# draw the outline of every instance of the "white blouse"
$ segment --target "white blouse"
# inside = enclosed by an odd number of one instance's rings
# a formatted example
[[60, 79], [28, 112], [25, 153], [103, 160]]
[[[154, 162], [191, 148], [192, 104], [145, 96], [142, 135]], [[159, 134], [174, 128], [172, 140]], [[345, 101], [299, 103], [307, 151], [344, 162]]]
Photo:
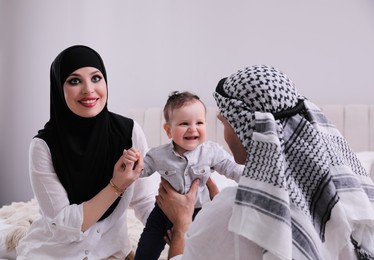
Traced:
[[[154, 178], [145, 178], [139, 179], [126, 190], [119, 203], [111, 215], [93, 225], [84, 232], [80, 231], [83, 221], [83, 204], [69, 204], [67, 193], [56, 175], [53, 165], [49, 148], [45, 141], [35, 137], [31, 142], [29, 153], [29, 169], [32, 188], [40, 207], [41, 218], [32, 223], [27, 235], [21, 240], [17, 248], [17, 259], [103, 259], [111, 257], [124, 259], [131, 250], [131, 244], [128, 237], [127, 224], [127, 208], [132, 207], [140, 221], [144, 224], [154, 205], [158, 184], [154, 182]], [[149, 149], [143, 131], [139, 125], [135, 122], [132, 136], [133, 146], [138, 148], [144, 156]]]

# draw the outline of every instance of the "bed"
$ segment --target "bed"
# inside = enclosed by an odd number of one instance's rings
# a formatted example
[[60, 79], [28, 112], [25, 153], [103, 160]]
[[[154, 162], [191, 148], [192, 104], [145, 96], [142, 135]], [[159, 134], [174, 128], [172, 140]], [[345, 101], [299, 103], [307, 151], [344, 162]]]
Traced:
[[[345, 137], [360, 160], [363, 166], [374, 181], [374, 105], [330, 105], [320, 105], [320, 107]], [[15, 202], [9, 205], [3, 206], [0, 210], [0, 259], [15, 259], [15, 252], [14, 247], [19, 239], [23, 236], [33, 219], [38, 216], [37, 202], [33, 199], [28, 202]], [[149, 146], [153, 147], [170, 141], [164, 132], [162, 125], [163, 121], [162, 107], [153, 107], [151, 108], [134, 108], [127, 110], [124, 114], [138, 122], [142, 127], [145, 133]], [[223, 137], [223, 126], [216, 117], [218, 111], [216, 107], [207, 107], [207, 120], [208, 128], [207, 135], [208, 139], [220, 143], [228, 150], [228, 148]], [[136, 245], [143, 227], [140, 221], [136, 219], [131, 208], [128, 212], [130, 237], [135, 251]], [[218, 174], [212, 175], [221, 189], [229, 185], [236, 185], [233, 181], [228, 180]], [[6, 238], [9, 233], [14, 231], [15, 229], [19, 230], [16, 237], [13, 239], [11, 248], [7, 248], [6, 243]], [[167, 249], [166, 247], [160, 259], [166, 259]], [[25, 210], [26, 214], [19, 216], [20, 209]], [[15, 207], [17, 210], [12, 211]]]

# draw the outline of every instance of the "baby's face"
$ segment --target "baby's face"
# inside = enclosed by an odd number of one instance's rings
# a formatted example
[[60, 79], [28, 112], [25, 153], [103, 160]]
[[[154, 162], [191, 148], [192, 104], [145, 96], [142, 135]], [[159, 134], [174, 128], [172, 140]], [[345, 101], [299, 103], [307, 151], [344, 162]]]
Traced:
[[168, 123], [166, 123], [164, 127], [168, 137], [172, 139], [176, 145], [175, 149], [178, 154], [183, 155], [187, 151], [195, 149], [199, 144], [203, 143], [206, 139], [206, 113], [204, 105], [199, 101], [197, 100], [186, 104], [180, 108], [173, 110], [170, 116], [170, 119]]

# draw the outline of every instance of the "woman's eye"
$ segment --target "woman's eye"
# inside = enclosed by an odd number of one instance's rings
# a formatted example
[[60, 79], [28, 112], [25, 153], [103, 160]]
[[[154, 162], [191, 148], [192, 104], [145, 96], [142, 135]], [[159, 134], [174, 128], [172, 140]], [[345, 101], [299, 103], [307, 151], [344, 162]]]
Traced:
[[80, 82], [81, 81], [77, 78], [72, 78], [67, 81], [70, 85], [78, 85]]
[[99, 82], [100, 81], [102, 77], [97, 75], [96, 75], [92, 77], [92, 82]]

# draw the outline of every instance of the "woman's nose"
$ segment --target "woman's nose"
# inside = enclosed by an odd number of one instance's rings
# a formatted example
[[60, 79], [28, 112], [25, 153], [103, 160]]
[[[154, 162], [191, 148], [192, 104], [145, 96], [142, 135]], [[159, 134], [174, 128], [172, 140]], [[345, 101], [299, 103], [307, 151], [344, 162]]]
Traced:
[[89, 93], [93, 93], [94, 88], [93, 83], [89, 82], [88, 83], [84, 83], [82, 89], [82, 93], [87, 94]]

